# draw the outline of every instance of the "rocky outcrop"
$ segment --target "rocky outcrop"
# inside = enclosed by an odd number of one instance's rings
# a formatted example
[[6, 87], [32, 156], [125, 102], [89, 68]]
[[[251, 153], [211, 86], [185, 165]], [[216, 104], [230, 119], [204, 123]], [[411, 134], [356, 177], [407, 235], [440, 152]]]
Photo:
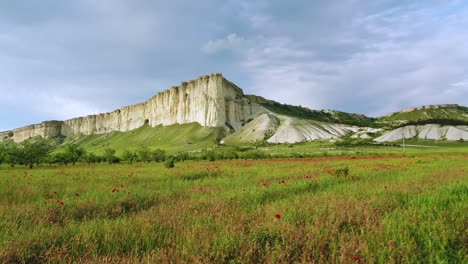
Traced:
[[17, 143], [33, 137], [40, 136], [46, 139], [60, 135], [68, 137], [81, 133], [85, 135], [109, 133], [115, 131], [126, 132], [145, 125], [153, 126], [162, 125], [180, 124], [196, 122], [203, 126], [216, 127], [224, 127], [234, 130], [239, 129], [245, 121], [257, 115], [263, 108], [244, 97], [243, 91], [220, 74], [211, 74], [188, 82], [184, 82], [179, 86], [175, 86], [163, 92], [159, 93], [143, 103], [127, 106], [112, 112], [75, 118], [63, 121], [50, 121], [0, 133], [0, 140], [12, 139]]
[[225, 138], [222, 142], [228, 145], [235, 145], [241, 143], [250, 143], [260, 141], [265, 141], [269, 143], [293, 143], [317, 140], [334, 140], [344, 136], [353, 134], [360, 138], [371, 138], [367, 133], [373, 133], [380, 132], [381, 129], [351, 126], [343, 124], [327, 123], [297, 118], [283, 115], [280, 115], [270, 112], [258, 116], [238, 130]]
[[421, 139], [442, 140], [447, 140], [451, 141], [458, 140], [468, 140], [468, 126], [442, 126], [435, 124], [427, 124], [429, 125], [415, 126], [407, 126], [392, 130], [379, 137], [374, 139], [374, 141], [381, 142], [388, 142], [400, 140], [404, 139], [417, 138]]
[[62, 125], [63, 121], [46, 121], [39, 124], [35, 124], [12, 130], [3, 132], [0, 133], [0, 141], [12, 139], [16, 142], [20, 142], [26, 139], [32, 138], [33, 137], [40, 136], [47, 139], [60, 135]]

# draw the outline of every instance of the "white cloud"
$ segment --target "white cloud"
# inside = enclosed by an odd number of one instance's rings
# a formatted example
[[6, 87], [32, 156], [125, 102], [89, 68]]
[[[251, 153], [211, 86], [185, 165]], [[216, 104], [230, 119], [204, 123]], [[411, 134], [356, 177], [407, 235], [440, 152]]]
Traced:
[[245, 42], [245, 38], [239, 37], [236, 33], [232, 33], [230, 34], [224, 38], [213, 40], [211, 40], [207, 43], [201, 48], [201, 51], [207, 54], [215, 54], [219, 52], [227, 50], [231, 50], [239, 47]]
[[[276, 39], [267, 39], [250, 48], [246, 59], [242, 65], [251, 73], [253, 90], [258, 91], [262, 96], [282, 102], [305, 105], [315, 109], [328, 108], [368, 114], [375, 116], [383, 115], [406, 107], [437, 103], [451, 103], [467, 104], [468, 89], [459, 89], [466, 86], [466, 81], [452, 83], [454, 79], [466, 77], [468, 58], [468, 48], [461, 44], [468, 35], [468, 30], [462, 27], [463, 21], [460, 17], [440, 24], [434, 23], [439, 16], [436, 10], [412, 7], [410, 8], [399, 8], [363, 18], [356, 18], [346, 36], [346, 44], [358, 44], [357, 49], [347, 53], [347, 58], [332, 60], [320, 57], [323, 50], [311, 50], [303, 43], [287, 38], [280, 41]], [[417, 32], [428, 30], [422, 21], [427, 21], [430, 31], [420, 38]], [[408, 21], [415, 21], [412, 25], [404, 28]], [[339, 37], [337, 41], [342, 44], [344, 39]], [[378, 32], [379, 38], [371, 37]], [[331, 39], [330, 46], [337, 44]], [[367, 23], [372, 25], [367, 27], [361, 27]]]
[[467, 87], [468, 89], [468, 80], [465, 80], [457, 82], [451, 84], [451, 86], [456, 87]]

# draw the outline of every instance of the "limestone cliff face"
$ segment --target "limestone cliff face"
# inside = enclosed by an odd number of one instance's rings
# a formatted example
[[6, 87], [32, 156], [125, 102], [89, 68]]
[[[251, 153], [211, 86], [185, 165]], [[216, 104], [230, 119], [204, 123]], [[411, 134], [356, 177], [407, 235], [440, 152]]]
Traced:
[[63, 121], [50, 121], [0, 133], [0, 140], [12, 139], [16, 142], [20, 142], [32, 137], [41, 136], [47, 139], [61, 134], [68, 137], [81, 133], [85, 135], [108, 133], [114, 131], [126, 132], [142, 126], [146, 124], [152, 126], [190, 123], [197, 122], [203, 126], [218, 127], [225, 127], [236, 130], [247, 120], [255, 116], [260, 112], [265, 111], [262, 107], [244, 97], [243, 91], [238, 87], [224, 78], [221, 74], [213, 74], [208, 76], [204, 76], [189, 82], [184, 82], [179, 86], [175, 86], [154, 96], [145, 102], [121, 108], [112, 112], [75, 118]]

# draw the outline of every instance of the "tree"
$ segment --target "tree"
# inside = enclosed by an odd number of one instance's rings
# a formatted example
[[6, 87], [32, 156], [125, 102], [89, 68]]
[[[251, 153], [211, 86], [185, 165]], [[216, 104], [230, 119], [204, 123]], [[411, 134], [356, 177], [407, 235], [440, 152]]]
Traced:
[[66, 153], [61, 152], [60, 153], [56, 153], [51, 156], [53, 156], [52, 160], [56, 163], [61, 163], [65, 165], [66, 166], [68, 166], [69, 161], [65, 154]]
[[17, 164], [20, 163], [19, 156], [20, 156], [20, 152], [17, 146], [15, 144], [4, 149], [4, 158], [6, 163], [13, 167]]
[[39, 164], [44, 161], [51, 151], [52, 147], [43, 140], [32, 142], [28, 140], [21, 143], [20, 147], [18, 148], [19, 154], [18, 152], [19, 163], [27, 165], [31, 170], [35, 164]]
[[180, 161], [184, 161], [190, 159], [190, 154], [187, 152], [181, 152], [177, 155], [176, 159]]
[[90, 163], [96, 164], [96, 162], [98, 162], [99, 157], [98, 157], [92, 152], [88, 152], [90, 153], [86, 153], [83, 158], [84, 160], [87, 164], [92, 164]]
[[69, 162], [73, 164], [71, 165], [75, 165], [78, 160], [84, 155], [85, 155], [85, 150], [81, 147], [80, 147], [76, 144], [67, 144], [65, 148], [65, 152], [64, 153], [65, 157], [68, 161]]
[[161, 149], [157, 149], [151, 152], [151, 160], [155, 161], [156, 162], [161, 162], [165, 160], [166, 155], [166, 151]]
[[118, 158], [115, 156], [116, 150], [108, 147], [104, 149], [104, 157], [106, 161], [110, 164], [115, 163], [117, 163]]
[[166, 156], [165, 162], [164, 164], [166, 168], [174, 168], [175, 157], [173, 156], [168, 156], [167, 158]]
[[0, 164], [1, 164], [5, 161], [6, 151], [4, 147], [2, 146], [0, 146]]
[[134, 160], [135, 160], [137, 156], [135, 152], [128, 150], [124, 150], [122, 157], [122, 159], [126, 161], [130, 164], [132, 164]]
[[139, 150], [138, 149], [138, 154], [140, 161], [145, 162], [150, 162], [151, 160], [151, 152], [147, 146], [141, 146]]

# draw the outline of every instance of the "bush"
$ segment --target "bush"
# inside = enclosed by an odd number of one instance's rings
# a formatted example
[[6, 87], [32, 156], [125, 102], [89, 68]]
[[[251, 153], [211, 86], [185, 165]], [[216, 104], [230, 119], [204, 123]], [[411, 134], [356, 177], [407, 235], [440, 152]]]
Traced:
[[347, 167], [343, 167], [345, 168], [342, 168], [335, 170], [335, 176], [340, 177], [348, 177], [349, 175], [349, 168]]
[[164, 164], [165, 167], [168, 168], [174, 168], [175, 157], [173, 156], [170, 156], [166, 157]]
[[115, 156], [116, 150], [112, 149], [108, 147], [104, 149], [104, 157], [106, 161], [110, 164], [117, 163], [121, 160]]
[[139, 161], [144, 162], [150, 162], [151, 160], [151, 154], [152, 154], [150, 149], [149, 148], [145, 146], [141, 146], [139, 150], [137, 152], [139, 160]]
[[136, 160], [137, 156], [138, 155], [134, 152], [129, 150], [124, 150], [122, 156], [122, 160], [126, 161], [130, 164], [131, 164]]
[[151, 152], [151, 160], [157, 162], [161, 162], [165, 160], [166, 152], [166, 151], [161, 149], [157, 149]]

